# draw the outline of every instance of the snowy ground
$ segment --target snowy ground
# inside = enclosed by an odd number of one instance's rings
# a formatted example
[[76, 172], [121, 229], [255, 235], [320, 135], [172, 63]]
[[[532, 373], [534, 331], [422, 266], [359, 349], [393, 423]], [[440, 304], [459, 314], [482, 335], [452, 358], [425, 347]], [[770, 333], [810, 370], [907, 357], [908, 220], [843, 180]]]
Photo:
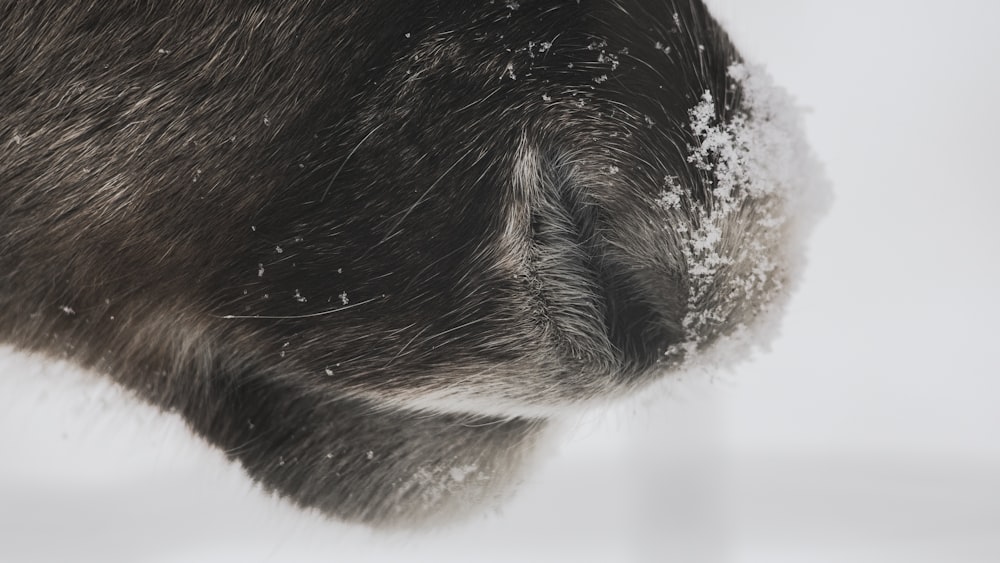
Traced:
[[994, 216], [1000, 202], [994, 168], [1000, 117], [999, 39], [995, 33], [1000, 4], [989, 0], [954, 0], [948, 4], [895, 0], [718, 0], [712, 3], [746, 53], [761, 62], [812, 111], [808, 131], [835, 187], [837, 202], [813, 239], [810, 267], [772, 352], [718, 381], [623, 407], [603, 418], [579, 424], [574, 438], [545, 462], [502, 513], [428, 536], [383, 537], [300, 513], [253, 489], [218, 453], [191, 438], [179, 421], [156, 413], [86, 375], [0, 349], [0, 561], [202, 562], [425, 561], [931, 562], [1000, 561], [1000, 364], [994, 352], [1000, 308], [1000, 227]]

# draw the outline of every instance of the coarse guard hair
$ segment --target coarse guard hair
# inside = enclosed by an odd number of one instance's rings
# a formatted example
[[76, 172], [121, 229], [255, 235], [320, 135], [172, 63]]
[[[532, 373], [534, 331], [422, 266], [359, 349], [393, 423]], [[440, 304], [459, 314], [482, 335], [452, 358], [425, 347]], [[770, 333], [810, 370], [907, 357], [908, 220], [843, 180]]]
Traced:
[[269, 491], [339, 518], [382, 525], [408, 525], [453, 517], [502, 497], [553, 421], [573, 410], [633, 392], [747, 336], [784, 302], [799, 265], [818, 187], [794, 106], [759, 67], [747, 64], [700, 0], [467, 0], [111, 1], [15, 0], [0, 3], [0, 340], [20, 349], [68, 360], [108, 376], [146, 401], [182, 416], [196, 433], [223, 450]]

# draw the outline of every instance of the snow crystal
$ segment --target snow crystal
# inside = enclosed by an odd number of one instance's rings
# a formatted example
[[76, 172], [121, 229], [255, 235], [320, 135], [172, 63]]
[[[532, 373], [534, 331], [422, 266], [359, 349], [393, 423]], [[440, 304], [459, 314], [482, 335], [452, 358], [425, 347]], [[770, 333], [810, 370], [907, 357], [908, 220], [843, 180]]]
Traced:
[[463, 482], [468, 475], [479, 468], [474, 463], [460, 467], [453, 467], [449, 469], [449, 474], [453, 481], [460, 483]]
[[684, 194], [683, 189], [679, 183], [679, 179], [675, 176], [668, 175], [664, 178], [667, 188], [661, 192], [660, 197], [655, 201], [659, 206], [666, 210], [680, 210], [682, 198]]
[[610, 64], [612, 71], [616, 70], [620, 63], [619, 59], [614, 53], [608, 53], [602, 49], [598, 56], [597, 62]]
[[512, 80], [516, 80], [516, 75], [514, 71], [513, 63], [508, 63], [505, 69], [505, 71], [508, 77]]
[[605, 40], [593, 40], [588, 44], [587, 49], [593, 51], [606, 48], [608, 44]]

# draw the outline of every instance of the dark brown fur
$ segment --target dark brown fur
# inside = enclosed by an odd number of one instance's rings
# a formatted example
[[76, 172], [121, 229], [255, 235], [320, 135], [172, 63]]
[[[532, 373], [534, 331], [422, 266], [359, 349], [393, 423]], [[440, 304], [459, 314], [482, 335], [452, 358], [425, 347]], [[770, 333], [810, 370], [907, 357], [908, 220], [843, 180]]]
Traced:
[[[266, 2], [177, 0], [114, 2], [0, 1], [0, 341], [70, 360], [110, 376], [146, 400], [183, 415], [193, 429], [241, 463], [255, 480], [296, 502], [342, 518], [372, 522], [411, 522], [455, 511], [501, 494], [550, 418], [570, 405], [622, 393], [652, 379], [682, 339], [689, 279], [672, 238], [649, 230], [665, 175], [681, 178], [694, 204], [705, 201], [703, 179], [687, 159], [689, 111], [706, 89], [734, 104], [739, 95], [726, 75], [737, 54], [700, 1], [306, 1]], [[646, 258], [645, 244], [662, 247], [663, 258]]]

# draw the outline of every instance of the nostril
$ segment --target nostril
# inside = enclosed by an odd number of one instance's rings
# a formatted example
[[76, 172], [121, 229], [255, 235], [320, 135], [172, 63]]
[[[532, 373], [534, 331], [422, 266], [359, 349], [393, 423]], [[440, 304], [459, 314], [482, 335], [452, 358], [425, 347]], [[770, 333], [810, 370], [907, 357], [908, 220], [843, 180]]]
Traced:
[[[594, 286], [602, 315], [594, 324], [600, 324], [616, 356], [624, 374], [640, 372], [656, 363], [670, 346], [680, 343], [684, 339], [679, 320], [683, 317], [682, 302], [673, 307], [665, 306], [677, 300], [670, 298], [687, 294], [681, 289], [672, 292], [673, 286], [680, 287], [680, 282], [672, 283], [667, 279], [657, 279], [653, 285], [641, 283], [641, 276], [634, 265], [624, 264], [612, 258], [613, 248], [605, 238], [605, 232], [615, 221], [599, 204], [589, 201], [581, 190], [572, 189], [571, 183], [564, 183], [559, 193], [559, 204], [573, 228], [569, 231], [574, 235], [582, 254], [586, 274], [592, 276], [595, 282]], [[679, 310], [671, 315], [672, 309]]]
[[625, 374], [640, 373], [662, 360], [668, 349], [683, 342], [684, 332], [679, 321], [684, 313], [674, 311], [678, 306], [670, 306], [675, 294], [684, 295], [670, 289], [680, 285], [661, 279], [655, 288], [647, 288], [631, 273], [627, 273], [623, 267], [605, 266], [602, 270], [605, 302], [606, 306], [604, 322], [610, 342], [620, 353]]

